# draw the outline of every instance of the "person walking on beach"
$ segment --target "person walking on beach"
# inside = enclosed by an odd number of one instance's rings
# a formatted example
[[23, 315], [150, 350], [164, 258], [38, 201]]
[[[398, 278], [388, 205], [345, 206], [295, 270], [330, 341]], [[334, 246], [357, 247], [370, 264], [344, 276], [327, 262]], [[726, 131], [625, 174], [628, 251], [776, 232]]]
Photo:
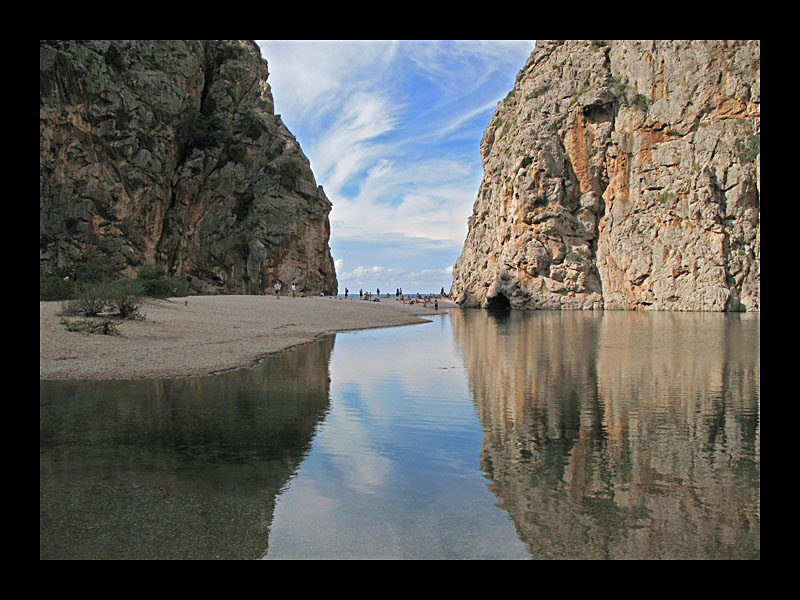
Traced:
[[294, 298], [296, 297], [295, 293], [296, 291], [296, 287], [294, 283], [292, 283], [291, 287], [292, 293], [292, 297]]
[[280, 298], [280, 295], [281, 285], [279, 281], [276, 281], [276, 283], [274, 285], [275, 292], [278, 299]]
[[347, 289], [349, 288], [345, 288], [345, 299], [347, 299], [349, 290]]

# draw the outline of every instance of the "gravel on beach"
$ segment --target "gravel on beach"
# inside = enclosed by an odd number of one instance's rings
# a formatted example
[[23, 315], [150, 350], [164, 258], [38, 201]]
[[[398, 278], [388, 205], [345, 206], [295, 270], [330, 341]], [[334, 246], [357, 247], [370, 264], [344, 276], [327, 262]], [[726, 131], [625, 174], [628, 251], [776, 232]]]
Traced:
[[447, 300], [439, 300], [438, 313], [433, 304], [403, 304], [392, 297], [373, 302], [350, 298], [311, 297], [239, 296], [197, 296], [146, 301], [142, 306], [143, 320], [126, 320], [118, 322], [119, 335], [103, 335], [67, 331], [59, 314], [62, 302], [40, 302], [40, 379], [127, 379], [188, 377], [214, 374], [254, 365], [266, 355], [312, 341], [321, 335], [332, 332], [424, 323], [427, 315], [438, 314], [456, 306]]

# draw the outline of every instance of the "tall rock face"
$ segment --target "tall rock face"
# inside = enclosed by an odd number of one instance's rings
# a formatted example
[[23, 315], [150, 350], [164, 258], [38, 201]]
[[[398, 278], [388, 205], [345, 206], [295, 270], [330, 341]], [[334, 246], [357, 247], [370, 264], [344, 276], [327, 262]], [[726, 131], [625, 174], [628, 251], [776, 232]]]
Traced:
[[337, 281], [329, 246], [331, 205], [297, 142], [275, 113], [266, 63], [253, 41], [40, 41], [40, 272], [64, 272], [86, 263], [130, 275], [145, 262], [163, 265], [171, 275], [186, 278], [194, 292], [260, 294], [270, 290], [277, 280], [310, 293], [337, 293]]
[[463, 252], [454, 267], [453, 294], [465, 306], [543, 309], [629, 309], [712, 311], [760, 311], [760, 41], [539, 41], [517, 78], [513, 89], [496, 109], [480, 143], [485, 172], [469, 222]]

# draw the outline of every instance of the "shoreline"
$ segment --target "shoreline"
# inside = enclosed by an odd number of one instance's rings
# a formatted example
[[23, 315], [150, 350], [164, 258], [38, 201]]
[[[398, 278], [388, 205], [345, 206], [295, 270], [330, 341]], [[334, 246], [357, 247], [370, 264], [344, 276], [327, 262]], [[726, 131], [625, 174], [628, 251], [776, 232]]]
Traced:
[[145, 320], [124, 320], [118, 324], [119, 336], [70, 332], [65, 329], [58, 314], [63, 305], [58, 301], [40, 301], [40, 380], [97, 380], [166, 379], [215, 375], [256, 365], [269, 355], [311, 342], [332, 333], [424, 323], [431, 320], [423, 317], [445, 312], [458, 306], [448, 300], [440, 300], [438, 312], [431, 306], [403, 304], [393, 298], [370, 302], [353, 298], [313, 297], [301, 298], [266, 296], [220, 295], [146, 300], [141, 307]]

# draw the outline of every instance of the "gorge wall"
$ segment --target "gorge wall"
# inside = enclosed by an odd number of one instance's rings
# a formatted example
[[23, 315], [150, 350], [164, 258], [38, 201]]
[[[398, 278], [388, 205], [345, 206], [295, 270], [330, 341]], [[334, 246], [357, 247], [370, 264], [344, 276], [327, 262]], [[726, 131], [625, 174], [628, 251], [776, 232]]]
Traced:
[[507, 97], [498, 104], [480, 143], [484, 174], [468, 225], [463, 252], [454, 266], [452, 294], [462, 306], [540, 309], [627, 309], [719, 311], [760, 311], [760, 41], [538, 41]]
[[275, 113], [266, 64], [253, 41], [40, 41], [40, 273], [68, 273], [86, 263], [121, 274], [132, 274], [145, 262], [163, 265], [169, 274], [186, 279], [194, 293], [266, 293], [277, 280], [310, 293], [337, 293], [337, 280], [329, 246], [331, 204], [316, 181], [298, 142]]

